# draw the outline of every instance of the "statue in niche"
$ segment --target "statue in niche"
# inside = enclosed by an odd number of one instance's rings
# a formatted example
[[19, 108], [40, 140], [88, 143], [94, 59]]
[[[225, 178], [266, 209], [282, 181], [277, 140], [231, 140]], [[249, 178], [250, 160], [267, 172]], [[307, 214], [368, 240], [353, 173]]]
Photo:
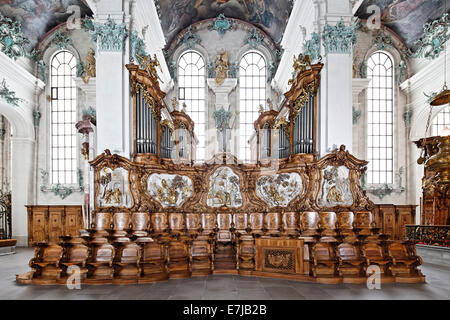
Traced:
[[84, 67], [84, 71], [86, 75], [81, 77], [83, 81], [87, 84], [88, 83], [90, 78], [96, 77], [96, 65], [95, 52], [93, 48], [90, 48], [86, 57], [86, 62]]
[[160, 80], [163, 84], [163, 82], [160, 78], [157, 72], [156, 68], [157, 66], [162, 73], [162, 69], [158, 60], [156, 56], [156, 54], [154, 54], [154, 58], [152, 59], [150, 55], [144, 56], [146, 57], [142, 57], [136, 53], [136, 57], [142, 62], [140, 63], [147, 72], [151, 78]]
[[293, 61], [293, 67], [294, 71], [293, 73], [293, 77], [290, 81], [289, 79], [288, 85], [289, 85], [293, 84], [296, 80], [298, 75], [305, 71], [309, 68], [311, 67], [310, 57], [307, 55], [303, 55], [301, 52], [296, 59], [295, 55], [294, 54]]
[[215, 65], [215, 73], [216, 71], [215, 83], [219, 86], [223, 84], [224, 80], [227, 78], [227, 74], [229, 69], [229, 60], [228, 53], [224, 50], [222, 49], [219, 53], [216, 58]]

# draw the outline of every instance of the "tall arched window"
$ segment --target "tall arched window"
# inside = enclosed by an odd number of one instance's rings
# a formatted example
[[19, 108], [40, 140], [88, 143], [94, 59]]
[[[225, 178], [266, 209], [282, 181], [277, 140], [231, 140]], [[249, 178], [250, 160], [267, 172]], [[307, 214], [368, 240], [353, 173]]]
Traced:
[[51, 61], [51, 68], [50, 72], [51, 76], [51, 184], [73, 184], [77, 183], [77, 165], [76, 160], [77, 156], [76, 147], [76, 130], [75, 126], [76, 118], [76, 87], [73, 79], [76, 75], [76, 69], [77, 61], [73, 54], [68, 51], [59, 51], [53, 57]]
[[432, 136], [440, 136], [442, 135], [445, 128], [450, 129], [450, 106], [447, 106], [446, 108], [442, 110], [437, 114], [433, 120], [432, 125]]
[[239, 107], [240, 112], [239, 117], [239, 132], [241, 139], [239, 139], [239, 159], [246, 161], [250, 161], [250, 146], [248, 141], [254, 132], [253, 122], [258, 118], [259, 105], [265, 105], [266, 101], [266, 62], [264, 58], [260, 53], [253, 51], [249, 51], [243, 55], [240, 62], [239, 75], [240, 102]]
[[205, 93], [206, 89], [205, 82], [205, 63], [203, 57], [198, 53], [194, 51], [187, 51], [180, 57], [178, 65], [178, 98], [181, 103], [186, 103], [188, 116], [189, 115], [195, 124], [194, 131], [199, 141], [196, 151], [196, 160], [205, 160], [206, 122], [206, 112]]
[[389, 184], [393, 183], [393, 63], [391, 57], [385, 52], [379, 51], [372, 54], [368, 60], [368, 77], [371, 81], [368, 90], [368, 132], [367, 149], [368, 153], [367, 157], [369, 161], [367, 182], [370, 184]]

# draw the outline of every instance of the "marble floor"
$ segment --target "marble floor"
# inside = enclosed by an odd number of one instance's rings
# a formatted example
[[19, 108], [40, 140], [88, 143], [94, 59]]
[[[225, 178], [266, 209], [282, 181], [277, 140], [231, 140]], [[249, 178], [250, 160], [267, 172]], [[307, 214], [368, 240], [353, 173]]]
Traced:
[[15, 281], [15, 274], [29, 271], [28, 262], [33, 255], [33, 249], [18, 248], [16, 254], [7, 256], [0, 256], [0, 299], [32, 299], [53, 300], [60, 299], [67, 300], [72, 299], [81, 300], [88, 299], [92, 300], [101, 299], [173, 299], [182, 300], [187, 299], [202, 300], [259, 300], [282, 299], [307, 300], [326, 299], [384, 299], [388, 300], [399, 299], [413, 300], [430, 299], [450, 299], [450, 268], [425, 263], [421, 268], [426, 277], [426, 284], [382, 284], [380, 290], [370, 290], [364, 285], [354, 285], [348, 284], [330, 285], [311, 283], [303, 283], [297, 281], [228, 275], [217, 275], [205, 277], [195, 277], [187, 279], [173, 280], [149, 284], [119, 286], [115, 285], [90, 286], [82, 285], [80, 290], [71, 290], [64, 286], [50, 286], [18, 285]]

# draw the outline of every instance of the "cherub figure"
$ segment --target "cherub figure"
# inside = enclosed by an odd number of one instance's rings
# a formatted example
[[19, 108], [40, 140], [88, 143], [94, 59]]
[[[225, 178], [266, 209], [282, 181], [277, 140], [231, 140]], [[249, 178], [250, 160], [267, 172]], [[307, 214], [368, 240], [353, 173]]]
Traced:
[[303, 55], [301, 52], [296, 59], [295, 55], [294, 54], [293, 61], [293, 69], [294, 67], [293, 78], [287, 83], [290, 85], [296, 81], [298, 75], [306, 70], [311, 67], [310, 57], [307, 55]]

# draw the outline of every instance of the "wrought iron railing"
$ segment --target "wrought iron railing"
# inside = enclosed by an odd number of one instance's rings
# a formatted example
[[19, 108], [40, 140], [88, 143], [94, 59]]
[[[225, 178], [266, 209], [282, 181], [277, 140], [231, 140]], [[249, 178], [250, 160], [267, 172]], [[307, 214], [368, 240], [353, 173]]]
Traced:
[[11, 239], [12, 235], [11, 214], [11, 194], [0, 191], [0, 239]]
[[431, 245], [438, 246], [446, 247], [450, 247], [450, 225], [406, 225], [406, 239], [411, 240], [417, 241], [417, 244]]

